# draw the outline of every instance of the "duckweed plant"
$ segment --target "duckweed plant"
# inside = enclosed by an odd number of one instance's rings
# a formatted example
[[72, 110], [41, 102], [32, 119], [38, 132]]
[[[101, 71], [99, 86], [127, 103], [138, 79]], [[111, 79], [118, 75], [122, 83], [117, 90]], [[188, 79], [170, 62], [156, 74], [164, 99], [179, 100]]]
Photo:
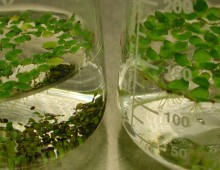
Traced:
[[[220, 93], [216, 93], [220, 88], [220, 7], [209, 7], [205, 0], [197, 0], [193, 2], [193, 11], [189, 13], [181, 13], [157, 11], [153, 14], [150, 15], [135, 28], [139, 30], [138, 49], [139, 59], [146, 62], [138, 62], [143, 63], [147, 62], [148, 66], [139, 63], [138, 68], [146, 79], [153, 81], [160, 88], [170, 93], [184, 96], [190, 100], [197, 102], [219, 102], [220, 98]], [[130, 51], [135, 54], [136, 48], [136, 34], [131, 39]], [[171, 70], [174, 68], [178, 68], [176, 72], [172, 79]], [[149, 65], [155, 66], [151, 68]]]
[[[76, 72], [74, 63], [69, 64], [68, 61], [72, 54], [77, 53], [80, 49], [84, 54], [91, 47], [93, 37], [91, 32], [82, 27], [80, 21], [77, 21], [74, 14], [70, 18], [64, 17], [58, 17], [49, 12], [38, 16], [32, 11], [23, 12], [7, 15], [0, 15], [0, 51], [1, 55], [0, 64], [0, 99], [6, 99], [35, 89], [35, 90], [47, 85], [61, 81]], [[29, 45], [32, 43], [38, 44], [39, 48], [37, 52], [30, 53], [24, 48], [28, 45], [34, 52], [34, 47]]]
[[[75, 14], [69, 17], [60, 15], [56, 15], [50, 12], [41, 13], [32, 11], [26, 11], [22, 12], [6, 13], [0, 15], [0, 98], [1, 104], [10, 100], [18, 98], [24, 94], [34, 93], [38, 90], [44, 89], [50, 87], [66, 80], [74, 75], [80, 67], [77, 63], [71, 62], [77, 52], [81, 58], [85, 54], [92, 48], [93, 34], [82, 26], [81, 22], [75, 18]], [[44, 112], [38, 112], [36, 106], [31, 106], [29, 111], [38, 119], [30, 118], [27, 124], [16, 122], [11, 122], [10, 119], [0, 117], [0, 167], [3, 168], [7, 167], [11, 170], [18, 168], [24, 169], [42, 163], [62, 157], [67, 152], [83, 143], [91, 134], [98, 125], [103, 114], [104, 107], [103, 96], [94, 94], [94, 98], [91, 102], [81, 103], [73, 107], [72, 115], [65, 122], [62, 118], [66, 113], [55, 114]], [[15, 123], [23, 127], [23, 130], [16, 128]], [[37, 45], [37, 50], [32, 44]]]
[[0, 135], [0, 167], [7, 167], [12, 170], [18, 168], [24, 169], [28, 169], [32, 166], [39, 166], [39, 164], [47, 163], [50, 161], [63, 157], [66, 153], [75, 148], [84, 142], [92, 133], [97, 127], [102, 118], [104, 107], [102, 96], [98, 97], [94, 96], [93, 101], [86, 103], [79, 103], [76, 107], [72, 114], [67, 121], [60, 121], [59, 118], [65, 115], [56, 115], [49, 113], [42, 113], [34, 110], [36, 109], [35, 106], [30, 107], [32, 114], [37, 115], [38, 119], [37, 120], [30, 118], [27, 124], [22, 124], [18, 122], [21, 126], [25, 127], [23, 131], [17, 129], [13, 127], [13, 123], [6, 119], [1, 119]]

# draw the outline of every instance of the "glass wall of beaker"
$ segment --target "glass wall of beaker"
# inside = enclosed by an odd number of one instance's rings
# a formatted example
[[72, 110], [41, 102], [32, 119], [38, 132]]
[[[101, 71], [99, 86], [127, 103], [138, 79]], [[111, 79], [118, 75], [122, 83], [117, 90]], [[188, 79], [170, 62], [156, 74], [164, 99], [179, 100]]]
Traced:
[[127, 18], [124, 22], [124, 31], [122, 35], [122, 55], [119, 79], [118, 95], [118, 99], [124, 126], [130, 136], [140, 148], [164, 165], [172, 169], [207, 170], [215, 170], [220, 169], [220, 2], [216, 0], [132, 0], [127, 3]]
[[103, 44], [99, 10], [99, 0], [54, 0], [50, 1], [40, 0], [0, 0], [0, 130], [0, 168], [17, 169], [29, 169], [33, 166], [39, 167], [40, 164], [48, 163], [49, 161], [58, 159], [81, 144], [92, 134], [99, 124], [102, 118], [105, 106], [106, 91], [104, 70], [103, 65]]

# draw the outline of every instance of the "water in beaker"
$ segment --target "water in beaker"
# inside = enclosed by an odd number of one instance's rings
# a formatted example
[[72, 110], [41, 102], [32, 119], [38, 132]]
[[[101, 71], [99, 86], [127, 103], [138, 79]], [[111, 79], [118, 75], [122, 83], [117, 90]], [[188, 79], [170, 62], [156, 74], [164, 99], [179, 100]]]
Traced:
[[103, 72], [103, 46], [101, 32], [98, 1], [93, 1], [89, 0], [83, 1], [62, 1], [58, 0], [50, 1], [34, 1], [30, 0], [25, 2], [17, 0], [5, 1], [2, 0], [0, 8], [0, 168], [17, 169], [22, 169], [34, 167], [62, 157], [67, 153], [83, 143], [90, 136], [100, 123], [103, 115], [105, 104], [105, 76]]
[[141, 0], [135, 0], [127, 4], [127, 9], [128, 13], [124, 31], [122, 38], [122, 61], [120, 71], [118, 97], [124, 126], [128, 133], [138, 146], [161, 163], [173, 169], [214, 170], [220, 169], [220, 102], [220, 9], [219, 2], [214, 0], [165, 0], [161, 1]]

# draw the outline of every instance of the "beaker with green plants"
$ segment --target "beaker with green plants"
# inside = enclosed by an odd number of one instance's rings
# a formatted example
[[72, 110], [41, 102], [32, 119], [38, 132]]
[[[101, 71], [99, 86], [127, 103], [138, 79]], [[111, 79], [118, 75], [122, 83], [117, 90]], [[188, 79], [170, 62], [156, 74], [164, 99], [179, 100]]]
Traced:
[[118, 99], [124, 126], [130, 136], [139, 147], [162, 164], [172, 169], [185, 170], [215, 170], [220, 169], [220, 2], [216, 0], [136, 0], [131, 0], [127, 5], [126, 12], [127, 15], [121, 40], [122, 50], [121, 66], [119, 76]]
[[103, 116], [105, 105], [106, 91], [103, 58], [103, 45], [99, 9], [99, 1], [93, 0], [55, 0], [51, 1], [39, 0], [36, 1], [32, 0], [23, 1], [19, 0], [1, 0], [0, 3], [0, 169], [30, 169], [33, 167], [40, 167], [49, 162], [61, 158], [72, 150], [85, 142], [98, 126]]

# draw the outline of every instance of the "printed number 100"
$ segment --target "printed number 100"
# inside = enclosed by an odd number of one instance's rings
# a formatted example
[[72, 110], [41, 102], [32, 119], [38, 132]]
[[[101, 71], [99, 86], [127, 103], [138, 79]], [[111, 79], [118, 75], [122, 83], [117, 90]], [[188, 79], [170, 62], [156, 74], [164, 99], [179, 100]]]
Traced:
[[167, 122], [170, 123], [172, 122], [174, 125], [179, 126], [185, 127], [185, 128], [190, 126], [190, 121], [188, 117], [184, 116], [180, 117], [179, 115], [175, 114], [171, 115], [169, 112], [164, 115], [167, 115]]

